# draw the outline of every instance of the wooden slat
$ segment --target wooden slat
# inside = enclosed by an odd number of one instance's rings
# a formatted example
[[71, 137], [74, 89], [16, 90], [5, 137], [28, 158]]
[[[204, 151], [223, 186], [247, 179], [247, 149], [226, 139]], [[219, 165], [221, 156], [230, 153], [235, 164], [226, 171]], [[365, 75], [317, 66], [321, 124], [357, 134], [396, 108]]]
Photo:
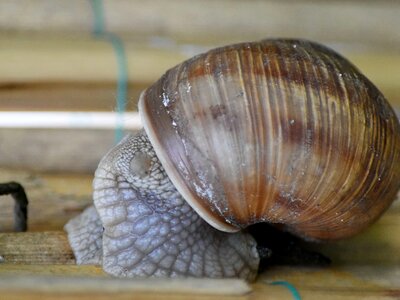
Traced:
[[[116, 83], [114, 79], [113, 82], [97, 80], [94, 75], [93, 82], [72, 82], [60, 80], [60, 82], [54, 82], [50, 78], [48, 82], [35, 82], [35, 78], [31, 78], [24, 82], [17, 82], [18, 80], [8, 83], [0, 83], [0, 111], [102, 111], [111, 112], [116, 111]], [[128, 85], [127, 105], [126, 110], [131, 111], [137, 110], [137, 103], [140, 94], [149, 84], [137, 82], [136, 81]], [[25, 67], [20, 70], [25, 72]], [[76, 74], [78, 80], [80, 75]]]
[[[132, 279], [126, 280], [107, 278], [106, 274], [96, 273], [98, 268], [91, 266], [76, 267], [72, 266], [65, 266], [61, 269], [66, 273], [62, 276], [56, 267], [51, 265], [41, 267], [41, 272], [37, 273], [37, 268], [25, 267], [21, 273], [25, 275], [7, 272], [12, 265], [3, 265], [0, 269], [0, 292], [3, 299], [50, 299], [55, 296], [59, 299], [87, 299], [91, 297], [97, 299], [106, 299], [112, 296], [115, 299], [126, 299], [130, 297], [137, 299], [152, 299], [156, 298], [173, 299], [294, 299], [288, 289], [283, 286], [271, 285], [277, 281], [286, 281], [296, 288], [303, 299], [397, 299], [400, 291], [399, 284], [388, 285], [375, 280], [369, 280], [358, 276], [351, 271], [332, 268], [326, 270], [302, 268], [276, 267], [267, 271], [254, 283], [250, 285], [250, 294], [242, 281], [235, 282], [239, 289], [232, 286], [232, 282], [226, 282], [218, 280], [206, 280]], [[57, 272], [49, 278], [48, 274], [55, 270]], [[87, 271], [94, 270], [93, 274]], [[81, 269], [81, 273], [76, 271]]]
[[[0, 182], [17, 181], [23, 185], [29, 199], [28, 212], [28, 227], [29, 231], [39, 232], [46, 231], [61, 231], [67, 221], [81, 212], [86, 207], [92, 203], [92, 186], [93, 174], [55, 174], [43, 175], [31, 172], [18, 170], [9, 170], [4, 168], [0, 168]], [[13, 220], [13, 215], [12, 208], [14, 203], [10, 196], [0, 196], [0, 211], [5, 211], [10, 214], [7, 216], [1, 215], [0, 224], [0, 229], [8, 231], [12, 230]]]
[[[0, 166], [22, 169], [21, 168], [39, 171], [58, 172], [70, 172], [93, 173], [102, 157], [115, 145], [115, 134], [114, 130], [72, 129], [0, 129], [0, 139], [2, 143], [0, 157]], [[51, 204], [51, 208], [55, 207]]]
[[72, 264], [76, 262], [66, 236], [64, 232], [38, 232], [34, 233], [30, 232], [28, 233], [4, 233], [0, 234], [0, 252], [2, 263], [23, 264]]
[[[400, 3], [396, 1], [311, 1], [303, 0], [295, 1], [263, 0], [253, 1], [206, 0], [202, 1], [191, 0], [187, 1], [174, 0], [166, 1], [152, 0], [148, 1], [132, 0], [108, 0], [104, 2], [106, 25], [110, 31], [129, 36], [135, 35], [171, 38], [189, 43], [199, 41], [216, 43], [220, 42], [225, 43], [246, 39], [258, 39], [274, 36], [294, 37], [299, 36], [334, 43], [346, 43], [361, 47], [369, 46], [375, 48], [400, 47], [399, 23]], [[13, 0], [2, 0], [0, 4], [0, 29], [11, 31], [56, 32], [91, 32], [93, 28], [93, 13], [89, 1], [38, 0], [34, 2], [27, 0], [20, 0], [17, 6]]]
[[[0, 35], [0, 110], [55, 110], [59, 111], [72, 110], [111, 111], [115, 110], [116, 81], [117, 73], [115, 56], [110, 45], [104, 42], [93, 39], [90, 35], [62, 36], [41, 35], [37, 36], [25, 35], [5, 35]], [[114, 143], [114, 135], [113, 131], [87, 130], [32, 130], [28, 128], [16, 130], [0, 129], [0, 139], [2, 143], [0, 165], [16, 168], [28, 168], [37, 170], [91, 172], [95, 169], [100, 159]], [[155, 45], [140, 41], [126, 40], [130, 84], [129, 88], [127, 110], [135, 112], [140, 92], [156, 80], [169, 68], [192, 55], [183, 51], [185, 46], [177, 43], [169, 46]], [[380, 88], [388, 100], [400, 111], [400, 53], [357, 53], [345, 51], [345, 55]], [[208, 49], [197, 44], [194, 52]], [[25, 145], [31, 145], [28, 152]]]
[[[47, 35], [34, 37], [25, 35], [8, 36], [0, 34], [0, 61], [0, 110], [25, 110], [29, 109], [38, 110], [104, 110], [111, 111], [115, 109], [115, 104], [117, 69], [114, 54], [110, 45], [103, 41], [94, 40], [91, 36], [57, 37]], [[154, 82], [168, 69], [197, 53], [205, 51], [216, 44], [205, 47], [197, 44], [191, 53], [184, 53], [181, 45], [177, 44], [171, 47], [158, 47], [142, 41], [126, 41], [126, 51], [128, 58], [129, 86], [128, 105], [127, 109], [136, 111], [138, 98], [141, 91]], [[383, 52], [375, 53], [358, 53], [350, 51], [341, 51], [345, 55], [373, 82], [377, 85], [392, 103], [400, 107], [400, 55]], [[333, 46], [340, 51], [340, 47]]]
[[14, 264], [4, 262], [6, 263], [0, 264], [0, 279], [9, 276], [40, 276], [44, 277], [55, 276], [60, 277], [64, 276], [75, 277], [88, 277], [92, 278], [103, 277], [109, 276], [102, 270], [101, 266], [89, 265], [76, 265], [70, 264], [66, 265], [60, 264], [35, 265], [29, 264]]
[[137, 293], [156, 292], [160, 294], [186, 294], [209, 295], [216, 295], [235, 296], [248, 294], [251, 291], [249, 287], [244, 281], [235, 279], [196, 279], [192, 278], [172, 279], [167, 280], [163, 279], [153, 278], [121, 279], [106, 277], [99, 277], [95, 278], [87, 277], [75, 277], [23, 276], [14, 276], [6, 277], [0, 277], [0, 290], [17, 291], [36, 291], [46, 293], [56, 293], [62, 291], [66, 293], [73, 294], [85, 293], [86, 294], [95, 294], [100, 293], [109, 295], [118, 292], [129, 293], [133, 294]]
[[[328, 255], [333, 261], [332, 266], [325, 268], [286, 267], [280, 266], [272, 267], [264, 271], [255, 282], [250, 285], [251, 292], [244, 295], [216, 295], [207, 283], [201, 286], [205, 290], [193, 289], [188, 291], [192, 286], [186, 281], [178, 284], [178, 289], [173, 292], [161, 289], [161, 285], [172, 286], [171, 280], [164, 280], [159, 284], [153, 281], [137, 281], [133, 279], [131, 284], [108, 277], [99, 266], [77, 266], [73, 264], [70, 247], [66, 242], [65, 233], [61, 231], [64, 222], [57, 222], [53, 219], [66, 219], [82, 210], [82, 203], [88, 204], [86, 196], [91, 193], [91, 177], [87, 176], [66, 174], [46, 175], [0, 169], [0, 181], [7, 181], [11, 178], [20, 180], [26, 187], [28, 195], [32, 195], [31, 205], [35, 212], [30, 219], [31, 224], [36, 222], [42, 209], [45, 216], [42, 226], [35, 229], [45, 228], [55, 230], [54, 232], [31, 232], [15, 234], [7, 233], [0, 234], [0, 253], [5, 259], [0, 265], [0, 299], [7, 299], [89, 299], [138, 299], [219, 299], [293, 299], [287, 287], [270, 285], [274, 281], [285, 281], [293, 285], [299, 292], [303, 299], [348, 299], [398, 299], [400, 295], [399, 266], [400, 241], [397, 237], [400, 217], [400, 201], [396, 201], [388, 211], [377, 223], [360, 235], [346, 241], [324, 245], [315, 245], [314, 249]], [[52, 213], [45, 211], [53, 200]], [[110, 291], [114, 286], [116, 291]]]
[[[18, 87], [20, 83], [22, 88], [32, 83], [50, 84], [55, 83], [80, 83], [81, 87], [87, 84], [103, 83], [108, 84], [116, 82], [118, 72], [115, 55], [111, 44], [103, 40], [96, 39], [89, 35], [69, 35], [65, 36], [43, 35], [31, 35], [25, 34], [10, 35], [4, 34], [0, 36], [0, 57], [1, 61], [0, 68], [0, 83], [3, 83], [3, 87]], [[159, 77], [169, 68], [189, 57], [191, 55], [180, 52], [178, 47], [167, 48], [154, 47], [142, 41], [125, 41], [125, 49], [127, 56], [127, 68], [130, 81], [139, 84], [152, 82]], [[199, 46], [198, 51], [204, 49]]]

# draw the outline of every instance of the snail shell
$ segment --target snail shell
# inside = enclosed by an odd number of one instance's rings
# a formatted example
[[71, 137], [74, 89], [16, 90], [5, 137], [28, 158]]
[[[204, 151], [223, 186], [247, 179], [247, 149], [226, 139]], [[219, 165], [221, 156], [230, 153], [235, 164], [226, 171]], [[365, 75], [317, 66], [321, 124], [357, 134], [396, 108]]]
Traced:
[[335, 52], [316, 43], [300, 40], [265, 40], [260, 42], [239, 44], [216, 49], [195, 57], [173, 68], [140, 96], [139, 109], [146, 132], [164, 168], [177, 189], [194, 209], [209, 223], [220, 230], [233, 232], [257, 222], [281, 223], [286, 229], [309, 239], [328, 240], [351, 236], [364, 228], [378, 218], [394, 199], [400, 183], [400, 125], [392, 109], [378, 89], [350, 63]]

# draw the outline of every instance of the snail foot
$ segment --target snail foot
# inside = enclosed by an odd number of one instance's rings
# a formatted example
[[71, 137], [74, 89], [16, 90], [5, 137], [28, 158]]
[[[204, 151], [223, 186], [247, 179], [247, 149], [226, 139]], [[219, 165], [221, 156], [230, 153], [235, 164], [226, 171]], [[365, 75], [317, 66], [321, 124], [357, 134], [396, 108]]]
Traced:
[[96, 209], [93, 205], [84, 210], [81, 214], [69, 221], [64, 227], [64, 229], [68, 235], [68, 239], [74, 254], [77, 264], [91, 264], [100, 265], [102, 262], [102, 241], [103, 227]]

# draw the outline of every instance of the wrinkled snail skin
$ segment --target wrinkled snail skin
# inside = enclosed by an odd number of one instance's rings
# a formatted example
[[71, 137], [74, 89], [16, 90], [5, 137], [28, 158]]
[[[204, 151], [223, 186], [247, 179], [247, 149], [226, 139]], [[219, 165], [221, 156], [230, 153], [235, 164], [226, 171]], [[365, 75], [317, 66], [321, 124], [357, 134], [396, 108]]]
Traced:
[[95, 207], [92, 205], [79, 215], [71, 220], [64, 226], [64, 230], [68, 232], [68, 239], [75, 256], [76, 264], [90, 264], [101, 265], [102, 261], [102, 246], [103, 226]]
[[[255, 240], [245, 232], [230, 234], [216, 230], [203, 220], [198, 215], [183, 199], [169, 180], [155, 154], [145, 134], [142, 132], [134, 136], [130, 135], [105, 156], [96, 171], [94, 183], [94, 201], [96, 210], [91, 207], [84, 212], [85, 217], [70, 221], [66, 227], [78, 263], [102, 263], [105, 271], [118, 277], [225, 277], [238, 277], [251, 281], [256, 277], [259, 261]], [[102, 239], [102, 258], [99, 254], [98, 244], [86, 240], [90, 235], [97, 236], [97, 242]], [[104, 231], [99, 237], [95, 223], [97, 217], [101, 221]]]
[[345, 59], [331, 50], [313, 42], [298, 40], [267, 40], [259, 42], [238, 44], [215, 49], [195, 57], [171, 69], [141, 95], [138, 107], [145, 130], [126, 137], [102, 159], [96, 172], [94, 183], [94, 205], [65, 226], [78, 263], [102, 263], [104, 269], [111, 274], [122, 277], [149, 276], [239, 277], [248, 280], [255, 279], [259, 262], [255, 240], [245, 231], [247, 226], [260, 222], [272, 223], [305, 239], [326, 241], [349, 237], [361, 231], [377, 219], [392, 203], [400, 186], [400, 124], [391, 107], [376, 87]]

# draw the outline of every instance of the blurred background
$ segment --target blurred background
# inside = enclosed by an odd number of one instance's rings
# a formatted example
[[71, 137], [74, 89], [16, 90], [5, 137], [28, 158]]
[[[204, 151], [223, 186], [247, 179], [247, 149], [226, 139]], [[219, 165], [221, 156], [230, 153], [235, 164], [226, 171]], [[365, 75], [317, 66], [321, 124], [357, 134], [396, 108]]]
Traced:
[[[29, 231], [61, 231], [65, 223], [92, 203], [92, 174], [102, 156], [111, 148], [124, 132], [139, 130], [140, 126], [137, 110], [137, 101], [141, 91], [153, 83], [168, 69], [194, 55], [215, 47], [232, 43], [280, 37], [310, 39], [328, 45], [348, 58], [381, 90], [396, 110], [400, 110], [400, 1], [380, 0], [200, 0], [146, 0], [0, 0], [0, 182], [19, 181], [25, 188], [29, 198]], [[315, 246], [317, 250], [332, 258], [334, 268], [315, 273], [297, 269], [275, 269], [275, 273], [268, 272], [268, 278], [284, 279], [302, 288], [301, 292], [307, 295], [318, 295], [309, 299], [320, 299], [330, 293], [340, 300], [346, 294], [351, 299], [377, 299], [382, 292], [382, 299], [397, 299], [399, 295], [400, 257], [400, 201], [396, 201], [382, 219], [364, 233], [350, 240], [331, 244]], [[13, 201], [9, 195], [0, 200], [0, 231], [13, 231]], [[0, 238], [0, 254], [11, 261], [16, 251]], [[23, 251], [21, 260], [28, 264], [35, 263], [34, 255], [26, 256]], [[57, 251], [46, 248], [39, 253], [53, 253]], [[0, 273], [8, 270], [3, 263]], [[53, 270], [40, 267], [45, 273]], [[35, 245], [44, 242], [33, 240]]]
[[[153, 1], [125, 0], [86, 1], [78, 0], [0, 0], [0, 167], [7, 167], [41, 171], [91, 173], [104, 153], [115, 143], [118, 128], [127, 131], [140, 129], [140, 123], [136, 113], [138, 97], [141, 91], [155, 81], [169, 68], [194, 55], [214, 47], [236, 42], [257, 40], [274, 37], [306, 38], [326, 44], [346, 56], [374, 82], [396, 109], [400, 104], [400, 1], [344, 0], [313, 1], [309, 0], [286, 1], [186, 0]], [[121, 105], [124, 98], [127, 102], [126, 106]], [[129, 112], [121, 117], [123, 111]]]

